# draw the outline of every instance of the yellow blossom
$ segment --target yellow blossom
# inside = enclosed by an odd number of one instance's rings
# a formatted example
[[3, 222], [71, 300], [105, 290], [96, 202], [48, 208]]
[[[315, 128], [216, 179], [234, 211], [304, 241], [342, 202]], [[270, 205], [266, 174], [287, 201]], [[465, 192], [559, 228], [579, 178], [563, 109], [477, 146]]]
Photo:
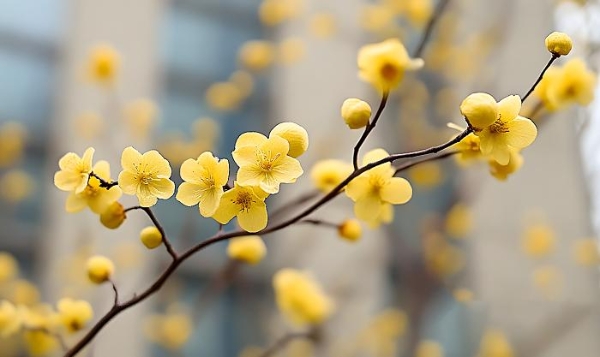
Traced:
[[76, 332], [84, 328], [93, 317], [93, 311], [91, 305], [86, 300], [75, 300], [68, 298], [63, 298], [57, 302], [57, 309], [61, 323], [70, 333]]
[[574, 103], [585, 106], [591, 103], [594, 98], [594, 94], [596, 87], [596, 75], [592, 71], [588, 69], [586, 64], [581, 58], [574, 58], [565, 63], [563, 67], [549, 69], [536, 89], [535, 93], [542, 99], [546, 108], [552, 111], [562, 109]]
[[73, 191], [77, 194], [83, 192], [87, 186], [89, 174], [92, 170], [92, 161], [94, 152], [94, 148], [87, 148], [81, 158], [77, 154], [70, 152], [64, 155], [59, 161], [59, 165], [60, 171], [56, 172], [54, 176], [54, 183], [57, 188], [64, 191]]
[[0, 337], [5, 338], [15, 334], [20, 330], [22, 323], [21, 316], [17, 307], [10, 302], [3, 299], [0, 303]]
[[406, 3], [404, 6], [403, 13], [406, 16], [413, 26], [420, 27], [424, 26], [431, 17], [433, 12], [433, 4], [431, 0], [400, 0]]
[[425, 236], [424, 243], [424, 257], [427, 268], [433, 273], [440, 277], [447, 277], [456, 273], [462, 269], [465, 263], [464, 254], [460, 249], [449, 243], [447, 241], [442, 235], [437, 232], [433, 232]]
[[266, 205], [264, 201], [268, 195], [264, 191], [259, 188], [247, 186], [242, 186], [235, 182], [234, 187], [223, 194], [218, 208], [213, 217], [218, 223], [225, 224], [235, 217], [238, 217], [238, 223], [242, 229], [252, 233], [259, 231], [266, 227], [268, 219]]
[[499, 110], [499, 106], [495, 99], [490, 95], [486, 93], [473, 93], [466, 97], [460, 105], [460, 111], [470, 125], [477, 130], [482, 130], [495, 122], [498, 118]]
[[237, 109], [242, 102], [243, 94], [237, 84], [229, 82], [218, 82], [209, 86], [206, 92], [206, 100], [210, 107], [219, 111], [229, 111]]
[[537, 224], [527, 227], [522, 238], [522, 250], [529, 256], [535, 258], [541, 258], [546, 256], [552, 252], [555, 248], [556, 240], [553, 230], [548, 225], [542, 224]]
[[118, 181], [119, 185], [125, 194], [136, 195], [141, 206], [148, 207], [155, 205], [158, 198], [163, 199], [168, 199], [173, 195], [175, 188], [174, 183], [169, 179], [171, 175], [171, 168], [168, 161], [163, 158], [157, 151], [153, 150], [141, 154], [131, 146], [122, 151], [121, 163], [123, 170], [119, 175]]
[[12, 165], [19, 161], [23, 155], [27, 131], [23, 125], [17, 122], [4, 122], [0, 127], [0, 167], [7, 167]]
[[[66, 211], [70, 213], [79, 212], [88, 206], [95, 214], [102, 214], [107, 208], [121, 197], [122, 191], [118, 186], [114, 186], [109, 189], [101, 187], [101, 182], [95, 177], [91, 176], [85, 189], [79, 193], [71, 192], [66, 201]], [[111, 181], [109, 162], [104, 161], [100, 161], [94, 165], [93, 170], [94, 174], [100, 177], [107, 182]]]
[[371, 115], [371, 108], [369, 104], [359, 99], [355, 98], [347, 98], [343, 103], [341, 107], [341, 115], [347, 125], [351, 129], [357, 129], [365, 127], [369, 122]]
[[239, 52], [238, 58], [242, 66], [253, 71], [262, 71], [269, 67], [273, 62], [275, 55], [275, 51], [272, 44], [270, 42], [261, 40], [255, 40], [244, 43]]
[[59, 348], [59, 344], [56, 338], [48, 334], [47, 332], [39, 330], [31, 330], [23, 332], [24, 341], [28, 351], [31, 356], [44, 356], [49, 354], [55, 351]]
[[287, 38], [280, 43], [278, 47], [278, 57], [280, 62], [287, 65], [298, 63], [300, 61], [305, 57], [306, 51], [306, 44], [302, 39], [298, 38]]
[[473, 216], [471, 211], [467, 205], [463, 203], [459, 202], [452, 206], [448, 212], [446, 216], [445, 223], [445, 232], [450, 236], [457, 239], [464, 238], [468, 234], [469, 234], [473, 226]]
[[574, 242], [573, 249], [573, 254], [575, 262], [580, 265], [585, 266], [596, 266], [600, 264], [600, 254], [598, 246], [596, 239], [593, 239], [581, 239]]
[[338, 235], [342, 238], [348, 241], [353, 242], [360, 240], [362, 233], [362, 229], [359, 221], [352, 219], [347, 219], [341, 223], [338, 227]]
[[273, 276], [273, 283], [277, 305], [281, 312], [293, 323], [299, 325], [317, 325], [323, 322], [332, 314], [334, 306], [329, 297], [325, 295], [318, 283], [308, 274], [294, 269], [281, 269]]
[[117, 51], [113, 47], [103, 44], [95, 47], [90, 51], [88, 59], [87, 70], [88, 78], [92, 81], [104, 85], [112, 85], [117, 77], [120, 64], [120, 57]]
[[287, 155], [290, 149], [289, 142], [277, 135], [273, 135], [268, 138], [261, 134], [253, 132], [241, 134], [236, 143], [235, 148], [232, 154], [234, 159], [240, 168], [237, 174], [237, 179], [241, 185], [250, 186], [256, 186], [270, 194], [278, 193], [280, 183], [294, 183], [296, 179], [302, 175], [303, 171], [299, 161]]
[[229, 163], [227, 159], [220, 159], [216, 158], [209, 152], [203, 152], [196, 160], [192, 159], [188, 159], [181, 165], [180, 174], [184, 181], [179, 187], [176, 197], [178, 201], [187, 206], [199, 205], [200, 214], [205, 217], [209, 217], [213, 215], [217, 209], [224, 191], [223, 188], [227, 183], [229, 178]]
[[535, 139], [537, 135], [537, 129], [535, 125], [532, 121], [524, 117], [519, 116], [519, 112], [521, 108], [521, 101], [519, 96], [514, 95], [505, 98], [498, 102], [498, 116], [495, 122], [482, 130], [474, 132], [479, 136], [480, 140], [481, 151], [484, 155], [488, 155], [501, 165], [508, 165], [511, 157], [511, 151], [523, 149], [531, 144]]
[[480, 147], [480, 140], [478, 136], [473, 133], [471, 133], [462, 140], [454, 145], [453, 144], [453, 149], [459, 152], [455, 156], [457, 161], [460, 165], [465, 166], [483, 157]]
[[4, 283], [13, 278], [18, 274], [19, 268], [17, 261], [10, 253], [6, 252], [0, 252], [0, 283]]
[[522, 166], [524, 161], [523, 157], [520, 153], [513, 149], [509, 150], [509, 160], [508, 164], [504, 165], [499, 164], [496, 160], [488, 160], [490, 174], [500, 181], [506, 181], [509, 176], [519, 170]]
[[229, 83], [235, 85], [240, 95], [245, 98], [249, 96], [253, 92], [254, 88], [254, 80], [252, 76], [249, 72], [243, 70], [239, 70], [232, 73], [229, 78]]
[[372, 32], [377, 32], [382, 31], [389, 28], [393, 25], [394, 21], [394, 15], [389, 8], [384, 5], [378, 4], [365, 4], [361, 10], [360, 19], [361, 26], [366, 30]]
[[148, 226], [141, 230], [140, 235], [140, 240], [144, 245], [147, 249], [153, 249], [161, 245], [163, 240], [162, 234], [158, 228], [154, 226]]
[[124, 115], [128, 125], [129, 130], [136, 138], [146, 138], [149, 136], [152, 129], [156, 123], [159, 111], [157, 105], [149, 99], [141, 98], [142, 99], [137, 99], [127, 104], [124, 110]]
[[115, 201], [106, 208], [100, 215], [100, 222], [107, 228], [111, 229], [115, 229], [119, 227], [124, 221], [127, 217], [123, 205], [116, 201]]
[[309, 20], [309, 30], [315, 37], [323, 39], [332, 37], [335, 33], [337, 29], [337, 23], [336, 19], [332, 14], [324, 12], [313, 14]]
[[244, 262], [248, 264], [258, 264], [264, 257], [266, 255], [267, 249], [261, 237], [256, 235], [250, 235], [241, 237], [234, 238], [229, 241], [227, 249], [227, 253], [230, 259], [232, 259]]
[[178, 312], [161, 315], [151, 315], [146, 321], [144, 328], [145, 334], [154, 342], [170, 350], [177, 350], [183, 347], [192, 335], [194, 325], [189, 314]]
[[353, 169], [352, 165], [341, 160], [328, 159], [330, 160], [322, 160], [315, 163], [311, 170], [311, 178], [315, 186], [324, 193], [330, 192], [352, 173]]
[[409, 177], [414, 184], [421, 187], [425, 189], [429, 189], [435, 187], [439, 185], [443, 182], [444, 178], [443, 170], [438, 163], [432, 162], [426, 162], [409, 169], [408, 173]]
[[292, 122], [283, 122], [276, 125], [269, 134], [269, 137], [275, 135], [279, 136], [287, 141], [289, 145], [289, 150], [287, 155], [293, 158], [297, 158], [307, 151], [309, 144], [309, 139], [307, 131], [301, 126]]
[[[346, 194], [355, 202], [354, 211], [358, 218], [368, 223], [377, 220], [383, 209], [386, 204], [403, 204], [409, 201], [412, 196], [412, 189], [410, 184], [407, 180], [398, 177], [394, 177], [395, 170], [390, 163], [385, 163], [374, 168], [362, 174], [349, 183], [346, 188]], [[363, 166], [384, 158], [390, 155], [384, 149], [376, 149], [367, 153], [363, 159]]]
[[430, 340], [424, 340], [419, 342], [416, 349], [415, 357], [444, 357], [444, 352], [441, 345], [438, 342]]
[[285, 21], [296, 17], [301, 13], [303, 6], [303, 0], [263, 0], [259, 8], [259, 18], [264, 25], [269, 26], [273, 26], [278, 25]]
[[423, 67], [423, 61], [420, 59], [411, 59], [408, 54], [403, 44], [397, 39], [389, 39], [379, 43], [364, 46], [359, 50], [358, 57], [359, 76], [364, 80], [368, 82], [381, 91], [389, 91], [397, 87], [403, 78], [405, 71], [415, 70]]
[[515, 355], [510, 343], [505, 335], [502, 331], [496, 330], [487, 330], [484, 334], [480, 344], [479, 352], [477, 357], [514, 357]]
[[572, 48], [573, 44], [571, 38], [567, 34], [560, 32], [554, 32], [547, 36], [545, 40], [545, 44], [549, 52], [556, 56], [565, 56], [569, 54]]
[[86, 265], [87, 267], [87, 273], [89, 278], [93, 283], [97, 284], [101, 284], [111, 279], [115, 269], [113, 262], [109, 259], [103, 256], [94, 256], [89, 258]]
[[10, 284], [10, 293], [7, 297], [8, 299], [17, 305], [31, 306], [40, 302], [40, 293], [37, 287], [33, 284], [26, 280], [20, 279], [15, 281]]
[[24, 200], [32, 195], [35, 187], [35, 181], [29, 174], [24, 171], [18, 169], [14, 169], [5, 173], [0, 179], [0, 195], [9, 202], [16, 203]]

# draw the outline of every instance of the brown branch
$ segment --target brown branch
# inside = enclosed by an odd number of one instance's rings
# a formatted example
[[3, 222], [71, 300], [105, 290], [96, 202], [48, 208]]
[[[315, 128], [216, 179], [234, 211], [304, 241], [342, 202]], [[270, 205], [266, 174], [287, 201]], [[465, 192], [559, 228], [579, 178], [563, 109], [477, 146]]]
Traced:
[[450, 1], [448, 0], [440, 0], [437, 5], [432, 16], [429, 20], [421, 40], [416, 48], [415, 52], [412, 56], [416, 58], [421, 57], [426, 46], [430, 39], [436, 24], [443, 14], [446, 7]]
[[353, 150], [353, 162], [354, 170], [358, 170], [358, 157], [360, 149], [366, 140], [368, 136], [375, 127], [378, 121], [381, 116], [386, 105], [389, 95], [389, 91], [384, 91], [379, 107], [372, 121], [367, 124], [363, 133], [359, 139]]
[[552, 54], [552, 56], [533, 85], [521, 100], [523, 104], [527, 98], [531, 95], [537, 86], [541, 81], [543, 77], [546, 72], [550, 67], [560, 56], [556, 54]]
[[114, 294], [114, 300], [113, 305], [116, 306], [119, 304], [119, 293], [116, 285], [114, 281], [110, 279], [109, 280], [109, 281], [112, 287]]
[[89, 173], [88, 179], [89, 181], [89, 177], [93, 177], [97, 179], [100, 183], [100, 185], [99, 187], [107, 189], [109, 189], [113, 187], [118, 185], [118, 181], [113, 181], [109, 182], [103, 179], [92, 171], [92, 172]]
[[407, 170], [422, 163], [444, 159], [455, 155], [461, 153], [458, 151], [450, 151], [439, 155], [431, 157], [428, 157], [423, 159], [410, 161], [402, 165], [398, 166], [397, 166], [395, 171], [394, 176], [398, 174], [403, 171]]
[[337, 229], [337, 228], [341, 225], [336, 223], [330, 222], [324, 220], [316, 219], [304, 219], [298, 222], [299, 224], [303, 223], [308, 224], [333, 228]]

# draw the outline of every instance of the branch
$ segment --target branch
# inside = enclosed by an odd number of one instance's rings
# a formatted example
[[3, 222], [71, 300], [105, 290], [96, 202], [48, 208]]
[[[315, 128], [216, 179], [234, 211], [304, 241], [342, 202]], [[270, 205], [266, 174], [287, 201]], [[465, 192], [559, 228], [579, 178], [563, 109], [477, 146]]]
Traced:
[[362, 135], [359, 139], [353, 150], [353, 162], [354, 170], [358, 170], [358, 157], [360, 149], [366, 140], [368, 136], [375, 127], [378, 121], [381, 116], [386, 105], [388, 99], [389, 93], [388, 91], [384, 91], [379, 107], [372, 121], [368, 123]]
[[302, 223], [314, 225], [319, 226], [323, 226], [337, 229], [338, 227], [339, 229], [340, 224], [318, 219], [305, 219], [298, 222], [299, 224]]
[[173, 260], [177, 260], [178, 256], [167, 237], [166, 233], [164, 229], [154, 214], [150, 207], [139, 207], [139, 209], [145, 211], [148, 216], [161, 234], [163, 243], [165, 245], [167, 252], [172, 256]]
[[527, 98], [531, 95], [537, 86], [543, 78], [543, 77], [546, 72], [550, 67], [560, 56], [555, 54], [552, 54], [552, 56], [544, 68], [534, 84], [533, 85], [521, 100], [523, 104]]
[[398, 166], [395, 171], [394, 176], [398, 174], [403, 171], [407, 170], [422, 163], [431, 161], [435, 161], [447, 158], [455, 155], [460, 153], [460, 151], [450, 151], [439, 155], [418, 160], [409, 161], [403, 165]]
[[116, 306], [119, 304], [119, 293], [116, 285], [114, 281], [109, 279], [109, 281], [112, 287], [114, 294], [114, 300], [113, 305]]
[[93, 177], [97, 179], [100, 183], [100, 185], [99, 187], [107, 189], [109, 189], [113, 187], [118, 185], [118, 181], [113, 181], [109, 182], [103, 179], [92, 171], [92, 172], [89, 173], [88, 179], [89, 181], [89, 177]]
[[435, 10], [427, 25], [422, 38], [417, 47], [413, 56], [413, 57], [417, 58], [421, 57], [424, 50], [429, 40], [438, 21], [441, 17], [447, 5], [449, 4], [450, 0], [440, 0], [437, 5]]

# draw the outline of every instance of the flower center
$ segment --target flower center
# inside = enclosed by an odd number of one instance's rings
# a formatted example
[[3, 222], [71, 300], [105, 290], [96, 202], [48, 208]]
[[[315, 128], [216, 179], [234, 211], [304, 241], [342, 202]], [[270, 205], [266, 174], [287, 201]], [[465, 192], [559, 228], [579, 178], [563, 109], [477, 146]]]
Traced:
[[388, 81], [391, 81], [397, 78], [398, 72], [398, 71], [397, 67], [389, 63], [386, 63], [385, 65], [381, 67], [380, 73], [383, 78]]
[[213, 177], [211, 176], [207, 177], [202, 177], [201, 180], [203, 182], [210, 188], [215, 188], [215, 181]]
[[505, 122], [504, 123], [501, 119], [497, 119], [494, 123], [489, 126], [489, 128], [490, 132], [496, 134], [503, 133], [507, 133], [510, 131], [509, 130]]
[[378, 175], [371, 175], [369, 182], [371, 189], [372, 193], [379, 193], [379, 192], [384, 186], [386, 182], [386, 180], [382, 177]]
[[250, 192], [246, 191], [242, 191], [238, 192], [237, 196], [233, 202], [238, 205], [241, 206], [241, 210], [249, 210], [249, 209], [255, 201], [254, 202], [253, 196]]
[[153, 179], [152, 175], [148, 173], [142, 172], [140, 175], [140, 182], [145, 185], [151, 184], [150, 183], [154, 180]]
[[260, 168], [264, 171], [271, 171], [275, 165], [274, 164], [276, 160], [280, 157], [280, 153], [277, 153], [277, 154], [273, 156], [271, 152], [266, 153], [259, 150], [257, 153], [257, 163]]

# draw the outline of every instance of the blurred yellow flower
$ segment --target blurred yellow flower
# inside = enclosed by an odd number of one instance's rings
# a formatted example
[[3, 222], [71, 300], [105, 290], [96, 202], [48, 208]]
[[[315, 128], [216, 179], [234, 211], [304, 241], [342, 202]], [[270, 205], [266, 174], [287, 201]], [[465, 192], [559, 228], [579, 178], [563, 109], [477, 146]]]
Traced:
[[85, 328], [88, 323], [93, 317], [93, 310], [90, 304], [84, 300], [75, 300], [68, 298], [63, 298], [57, 302], [57, 309], [61, 323], [67, 330], [69, 332], [73, 333]]
[[75, 118], [73, 124], [77, 135], [82, 137], [87, 140], [94, 140], [105, 131], [105, 123], [102, 117], [98, 114], [94, 112], [86, 112], [82, 113]]
[[445, 231], [449, 236], [453, 238], [460, 239], [464, 238], [471, 232], [473, 225], [473, 217], [471, 209], [464, 203], [459, 202], [453, 205], [448, 212], [445, 219]]
[[220, 204], [213, 217], [218, 223], [225, 224], [235, 217], [238, 217], [238, 223], [242, 229], [252, 233], [259, 231], [266, 227], [268, 219], [266, 205], [264, 201], [268, 195], [258, 187], [242, 186], [235, 182], [233, 188], [227, 191], [222, 195]]
[[387, 6], [380, 4], [369, 4], [364, 4], [360, 11], [360, 23], [363, 29], [367, 31], [374, 32], [378, 32], [390, 28], [393, 24], [395, 19], [393, 13]]
[[548, 299], [554, 299], [558, 297], [562, 291], [564, 278], [562, 273], [559, 269], [554, 266], [550, 265], [545, 265], [537, 268], [533, 271], [532, 276], [534, 287]]
[[444, 178], [443, 170], [438, 163], [432, 162], [426, 162], [415, 166], [408, 170], [408, 174], [410, 179], [412, 183], [425, 189], [429, 189], [435, 187], [439, 185], [443, 182]]
[[110, 280], [115, 271], [114, 265], [112, 261], [106, 257], [97, 255], [92, 257], [88, 259], [86, 266], [87, 270], [87, 274], [89, 278], [93, 283], [97, 284], [101, 284], [105, 282]]
[[457, 162], [461, 165], [465, 166], [484, 157], [480, 148], [480, 140], [478, 136], [472, 133], [456, 144], [451, 147], [460, 153], [455, 156]]
[[305, 57], [306, 53], [306, 45], [304, 40], [300, 38], [291, 37], [283, 40], [278, 47], [278, 59], [282, 64], [289, 65], [297, 63]]
[[238, 60], [243, 67], [256, 72], [265, 70], [267, 68], [273, 63], [275, 56], [275, 50], [271, 42], [262, 40], [252, 40], [254, 41], [249, 41], [243, 44], [238, 53]]
[[194, 326], [190, 316], [188, 314], [180, 312], [175, 312], [162, 315], [151, 315], [146, 321], [144, 328], [145, 334], [154, 342], [170, 350], [178, 350], [184, 346], [192, 335]]
[[51, 336], [47, 332], [39, 330], [28, 330], [23, 333], [23, 336], [26, 348], [31, 356], [44, 356], [52, 353], [59, 348], [59, 344], [55, 337]]
[[100, 215], [100, 222], [107, 228], [111, 229], [115, 229], [119, 227], [124, 221], [127, 217], [122, 204], [116, 201], [115, 201], [106, 208]]
[[18, 263], [14, 256], [7, 252], [0, 252], [0, 283], [4, 283], [17, 276], [19, 269]]
[[303, 0], [263, 0], [260, 5], [259, 10], [259, 18], [262, 23], [267, 26], [273, 26], [278, 25], [287, 20], [293, 19], [301, 13], [303, 6]]
[[498, 119], [499, 111], [499, 105], [494, 98], [489, 93], [472, 93], [463, 100], [460, 106], [460, 111], [470, 125], [477, 130], [482, 130], [491, 125]]
[[20, 279], [15, 281], [10, 284], [10, 292], [6, 297], [16, 305], [32, 306], [40, 302], [40, 293], [38, 289], [35, 285], [28, 281], [23, 279]]
[[[373, 224], [378, 218], [386, 204], [403, 204], [409, 201], [412, 196], [412, 189], [410, 183], [405, 179], [393, 176], [395, 171], [390, 162], [386, 163], [369, 170], [362, 174], [349, 183], [346, 188], [346, 195], [352, 199], [355, 203], [354, 208], [355, 215], [360, 219], [368, 223]], [[390, 155], [383, 149], [375, 149], [364, 155], [363, 162], [363, 166], [372, 163]]]
[[17, 307], [10, 302], [6, 300], [2, 300], [0, 303], [0, 337], [5, 338], [11, 336], [18, 332], [21, 328], [22, 324], [21, 316]]
[[573, 254], [575, 262], [580, 265], [585, 266], [598, 266], [600, 263], [600, 254], [597, 241], [595, 238], [590, 238], [588, 239], [581, 239], [574, 242], [573, 247]]
[[341, 107], [341, 115], [347, 125], [351, 129], [359, 129], [365, 127], [369, 122], [371, 115], [371, 108], [369, 104], [359, 99], [355, 98], [347, 98], [343, 103]]
[[140, 240], [146, 248], [151, 249], [156, 248], [161, 245], [163, 241], [163, 237], [159, 229], [155, 226], [149, 226], [142, 229], [140, 233]]
[[[80, 193], [71, 192], [66, 201], [66, 211], [70, 213], [79, 212], [88, 206], [93, 213], [101, 214], [108, 209], [108, 207], [119, 199], [122, 195], [122, 191], [118, 186], [114, 186], [109, 189], [100, 187], [101, 183], [97, 178], [93, 176], [89, 178], [86, 188]], [[92, 171], [106, 182], [111, 182], [110, 169], [108, 161], [99, 161], [94, 166]]]
[[416, 350], [415, 357], [444, 357], [444, 352], [441, 345], [438, 342], [430, 340], [421, 340], [417, 346]]
[[248, 264], [256, 264], [260, 262], [266, 254], [267, 250], [266, 246], [260, 236], [254, 235], [240, 237], [234, 238], [228, 241], [227, 254], [229, 258], [247, 263]]
[[411, 23], [414, 27], [422, 27], [428, 22], [431, 17], [433, 13], [433, 4], [431, 0], [400, 0], [405, 3], [402, 13], [403, 12], [405, 16]]
[[244, 98], [248, 97], [253, 92], [254, 88], [254, 79], [250, 73], [243, 70], [239, 70], [232, 73], [229, 78], [229, 82], [234, 85], [235, 85], [240, 95]]
[[23, 154], [27, 132], [25, 127], [21, 124], [17, 122], [4, 122], [0, 127], [0, 168], [8, 167], [14, 164], [20, 160]]
[[32, 195], [35, 188], [35, 181], [29, 174], [24, 171], [17, 169], [12, 169], [4, 174], [0, 179], [0, 194], [7, 202], [16, 203], [25, 200]]
[[217, 209], [224, 191], [223, 188], [227, 183], [229, 178], [229, 163], [227, 159], [219, 159], [213, 156], [211, 152], [203, 152], [196, 160], [192, 159], [188, 159], [181, 165], [180, 174], [184, 182], [179, 186], [176, 198], [178, 201], [187, 206], [199, 205], [200, 214], [205, 217], [209, 217], [213, 215]]
[[522, 248], [525, 254], [531, 257], [538, 258], [546, 257], [555, 250], [556, 238], [553, 229], [549, 226], [545, 224], [535, 224], [527, 227], [523, 233], [522, 240]]
[[268, 138], [259, 133], [249, 132], [241, 135], [236, 142], [235, 149], [232, 154], [233, 158], [240, 168], [237, 174], [237, 179], [240, 185], [251, 186], [256, 186], [269, 194], [273, 194], [279, 192], [279, 187], [281, 183], [293, 183], [303, 172], [301, 165], [295, 158], [288, 156], [290, 148], [289, 142], [277, 135], [273, 135]]
[[560, 32], [554, 32], [547, 36], [545, 40], [545, 44], [549, 52], [556, 56], [565, 56], [569, 54], [572, 49], [573, 44], [571, 38], [567, 34]]
[[206, 92], [206, 100], [211, 108], [220, 111], [231, 111], [237, 109], [241, 103], [244, 96], [243, 96], [239, 86], [236, 84], [229, 82], [218, 82], [209, 86]]
[[129, 103], [125, 106], [124, 115], [130, 133], [134, 135], [137, 138], [144, 139], [149, 137], [152, 129], [156, 124], [159, 110], [156, 104], [151, 100], [144, 98], [140, 98]]
[[423, 66], [423, 60], [410, 58], [403, 44], [397, 39], [389, 39], [382, 42], [363, 46], [359, 51], [358, 56], [358, 60], [359, 74], [360, 78], [370, 83], [379, 90], [384, 92], [389, 91], [397, 87], [403, 78], [405, 71], [416, 70]]
[[423, 252], [426, 265], [428, 269], [439, 277], [444, 278], [452, 275], [458, 272], [464, 267], [465, 261], [464, 254], [460, 249], [449, 243], [442, 235], [437, 232], [427, 234], [424, 238], [424, 248]]
[[103, 85], [113, 85], [117, 77], [120, 65], [120, 57], [117, 51], [113, 47], [106, 44], [101, 44], [92, 48], [88, 55], [87, 72], [87, 76], [90, 81]]
[[273, 276], [273, 283], [277, 305], [281, 312], [293, 323], [299, 325], [318, 325], [325, 321], [333, 312], [334, 307], [332, 302], [329, 297], [325, 295], [318, 283], [308, 274], [294, 269], [281, 269]]
[[292, 122], [283, 122], [276, 125], [269, 134], [269, 137], [276, 135], [286, 140], [290, 146], [287, 155], [293, 158], [299, 157], [307, 151], [309, 144], [309, 137], [307, 131], [301, 126]]
[[480, 131], [474, 132], [479, 136], [480, 140], [481, 151], [484, 155], [488, 155], [501, 165], [508, 165], [510, 160], [512, 151], [522, 149], [532, 144], [537, 135], [537, 129], [535, 125], [532, 121], [524, 117], [519, 116], [519, 112], [521, 108], [521, 101], [519, 96], [515, 95], [504, 98], [498, 103], [498, 116], [497, 120], [487, 127]]
[[311, 170], [311, 178], [315, 186], [324, 193], [327, 193], [331, 191], [352, 173], [353, 169], [352, 165], [341, 160], [327, 159], [329, 160], [323, 160], [316, 162]]
[[329, 38], [333, 36], [337, 30], [337, 23], [336, 19], [333, 14], [325, 12], [320, 12], [312, 15], [309, 20], [309, 30], [311, 34], [318, 38], [324, 39]]
[[591, 103], [594, 98], [597, 77], [587, 66], [585, 62], [579, 58], [575, 58], [568, 61], [561, 67], [552, 67], [547, 71], [542, 80], [536, 88], [535, 92], [543, 102], [546, 108], [552, 111], [562, 109], [574, 103], [585, 106]]
[[347, 219], [341, 223], [338, 227], [338, 235], [345, 240], [352, 242], [355, 242], [361, 239], [362, 233], [362, 229], [359, 221], [354, 219]]
[[509, 160], [508, 164], [504, 165], [499, 164], [497, 161], [492, 159], [488, 161], [490, 174], [500, 181], [507, 181], [508, 177], [517, 171], [522, 167], [524, 160], [522, 155], [517, 151], [512, 148], [509, 152]]
[[477, 357], [514, 357], [515, 354], [507, 338], [503, 332], [499, 330], [489, 330], [484, 333], [481, 341], [479, 351]]
[[121, 163], [123, 170], [119, 175], [118, 180], [119, 185], [125, 194], [137, 196], [141, 207], [149, 207], [155, 205], [158, 198], [163, 199], [168, 199], [173, 195], [175, 188], [174, 183], [169, 179], [171, 175], [171, 168], [168, 161], [163, 158], [155, 149], [141, 154], [131, 146], [124, 149], [121, 159]]
[[56, 172], [54, 176], [54, 183], [57, 188], [64, 191], [73, 191], [78, 194], [84, 191], [88, 183], [89, 174], [92, 170], [92, 160], [95, 149], [90, 147], [86, 149], [82, 157], [79, 157], [77, 154], [70, 152], [64, 155], [59, 161], [59, 165], [60, 171]]

